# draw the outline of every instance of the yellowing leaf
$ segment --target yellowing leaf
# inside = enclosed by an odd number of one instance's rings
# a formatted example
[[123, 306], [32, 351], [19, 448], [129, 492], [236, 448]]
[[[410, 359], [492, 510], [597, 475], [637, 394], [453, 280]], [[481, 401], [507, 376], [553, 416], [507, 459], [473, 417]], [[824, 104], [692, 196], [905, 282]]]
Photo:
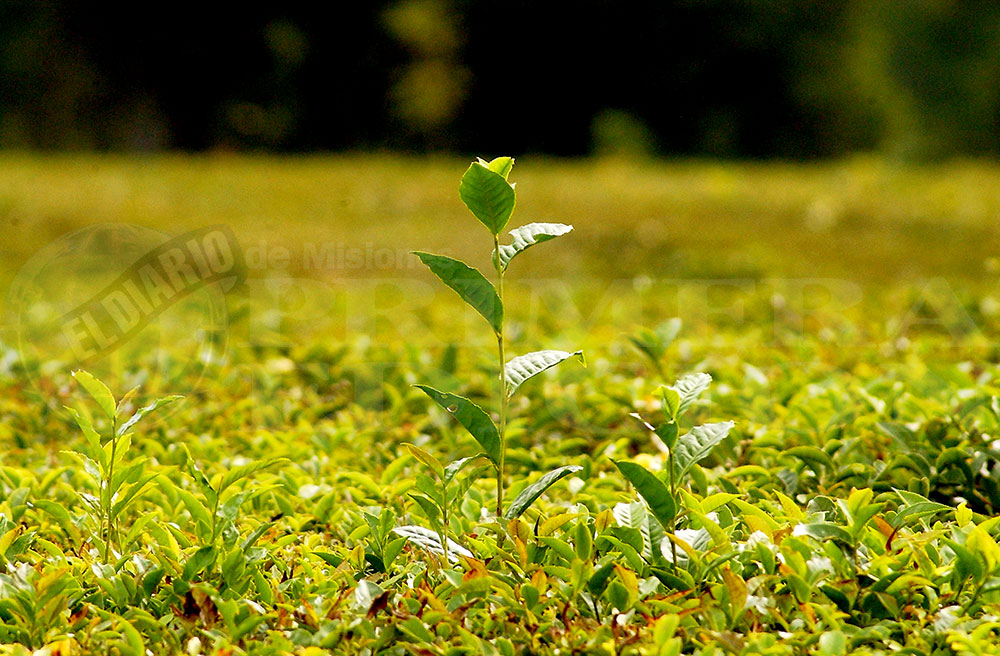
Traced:
[[733, 616], [737, 616], [743, 609], [747, 599], [748, 591], [746, 583], [743, 578], [732, 572], [728, 566], [724, 566], [721, 571], [724, 583], [728, 592]]
[[971, 530], [966, 540], [965, 546], [974, 554], [980, 556], [985, 562], [990, 572], [994, 571], [1000, 563], [1000, 547], [996, 542], [982, 526], [977, 526]]

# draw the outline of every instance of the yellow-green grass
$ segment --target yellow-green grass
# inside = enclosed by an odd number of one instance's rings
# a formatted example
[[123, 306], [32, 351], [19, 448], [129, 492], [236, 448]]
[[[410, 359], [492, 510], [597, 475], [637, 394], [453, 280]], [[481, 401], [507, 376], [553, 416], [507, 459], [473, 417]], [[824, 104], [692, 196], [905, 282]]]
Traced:
[[[762, 163], [569, 161], [527, 156], [519, 161], [512, 178], [519, 191], [514, 223], [563, 220], [578, 227], [571, 241], [518, 263], [520, 275], [622, 279], [644, 274], [657, 278], [726, 277], [835, 277], [864, 282], [903, 281], [940, 276], [966, 281], [989, 280], [988, 260], [1000, 254], [1000, 166], [990, 162], [966, 162], [907, 169], [868, 158], [820, 164], [766, 164]], [[2, 269], [5, 281], [39, 248], [71, 230], [93, 223], [122, 222], [174, 232], [217, 223], [231, 225], [246, 248], [288, 249], [289, 267], [299, 273], [317, 264], [308, 256], [323, 249], [386, 249], [377, 265], [328, 262], [310, 274], [316, 277], [365, 277], [411, 266], [404, 254], [414, 248], [464, 254], [479, 252], [478, 265], [488, 264], [484, 233], [459, 202], [456, 182], [466, 163], [463, 159], [356, 155], [278, 157], [225, 155], [136, 157], [0, 153], [0, 210]]]
[[[631, 330], [673, 316], [683, 316], [686, 336], [710, 336], [716, 352], [743, 351], [748, 343], [775, 343], [777, 333], [820, 336], [849, 357], [852, 346], [886, 344], [890, 354], [900, 338], [931, 332], [949, 344], [972, 337], [983, 354], [1000, 319], [996, 282], [1000, 244], [1000, 166], [987, 162], [963, 162], [910, 169], [867, 158], [813, 164], [681, 162], [568, 161], [526, 156], [514, 168], [519, 203], [510, 227], [532, 221], [562, 221], [577, 226], [573, 234], [524, 254], [511, 268], [508, 289], [513, 343], [520, 349], [580, 346], [599, 352]], [[79, 228], [98, 223], [129, 223], [175, 234], [207, 225], [226, 224], [236, 233], [250, 264], [249, 308], [240, 315], [238, 300], [230, 300], [231, 345], [366, 339], [377, 345], [405, 343], [432, 350], [452, 343], [487, 347], [491, 336], [482, 323], [408, 253], [416, 249], [447, 253], [489, 270], [490, 238], [459, 201], [456, 185], [468, 162], [461, 158], [425, 158], [390, 155], [240, 156], [226, 154], [135, 156], [0, 154], [0, 251], [0, 300], [16, 275], [37, 250]], [[110, 272], [129, 265], [109, 262]]]

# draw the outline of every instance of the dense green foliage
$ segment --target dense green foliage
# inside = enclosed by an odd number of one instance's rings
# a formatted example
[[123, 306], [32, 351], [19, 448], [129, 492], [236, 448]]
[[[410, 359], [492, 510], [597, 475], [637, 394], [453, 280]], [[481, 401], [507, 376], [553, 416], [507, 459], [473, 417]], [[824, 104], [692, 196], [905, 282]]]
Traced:
[[[308, 294], [281, 325], [259, 320], [275, 307], [257, 287], [231, 297], [229, 360], [210, 363], [205, 375], [168, 376], [153, 355], [103, 375], [110, 389], [58, 361], [24, 360], [10, 340], [0, 354], [0, 559], [0, 640], [3, 653], [96, 653], [679, 654], [992, 653], [998, 640], [1000, 536], [1000, 404], [997, 301], [990, 280], [902, 281], [860, 286], [860, 297], [846, 304], [835, 284], [794, 294], [796, 278], [739, 283], [699, 280], [690, 264], [711, 259], [680, 233], [692, 255], [660, 279], [634, 280], [612, 291], [580, 275], [567, 289], [535, 279], [511, 288], [502, 316], [512, 353], [571, 343], [587, 351], [588, 367], [560, 366], [539, 375], [513, 395], [504, 448], [510, 509], [497, 518], [492, 448], [468, 433], [459, 417], [428, 399], [427, 388], [460, 395], [489, 414], [498, 400], [496, 345], [481, 316], [445, 288], [439, 296], [400, 278], [383, 277], [378, 295], [360, 279], [337, 292], [347, 307], [383, 302], [369, 332], [324, 330], [329, 295]], [[572, 197], [551, 217], [573, 220], [574, 233], [530, 252], [599, 252], [598, 219], [573, 211]], [[907, 253], [917, 271], [949, 261], [948, 243], [930, 240]], [[483, 236], [455, 193], [456, 166], [444, 191], [427, 191]], [[770, 173], [789, 198], [809, 196], [792, 174]], [[537, 187], [518, 182], [518, 216], [525, 214]], [[780, 239], [811, 239], [807, 232], [760, 237], [762, 250]], [[970, 220], [941, 230], [970, 234], [987, 229]], [[667, 197], [676, 179], [642, 180]], [[24, 197], [10, 184], [11, 212], [23, 211]], [[431, 273], [416, 267], [406, 275], [431, 286]], [[425, 240], [440, 239], [441, 226], [427, 220]], [[61, 201], [57, 185], [38, 211]], [[412, 192], [398, 179], [389, 195]], [[554, 255], [547, 265], [557, 269], [570, 259]], [[622, 181], [621, 196], [643, 194]]]

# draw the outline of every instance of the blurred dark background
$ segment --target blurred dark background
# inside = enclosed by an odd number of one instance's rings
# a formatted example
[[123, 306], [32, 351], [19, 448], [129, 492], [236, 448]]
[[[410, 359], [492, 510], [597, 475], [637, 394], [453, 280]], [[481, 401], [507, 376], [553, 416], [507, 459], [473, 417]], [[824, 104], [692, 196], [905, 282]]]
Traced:
[[1000, 4], [994, 0], [812, 0], [532, 1], [416, 0], [328, 3], [217, 4], [185, 0], [169, 3], [78, 2], [51, 0], [0, 0], [0, 147], [137, 151], [225, 149], [259, 151], [393, 150], [480, 153], [545, 153], [563, 156], [609, 153], [800, 159], [874, 150], [899, 158], [922, 159], [1000, 153]]

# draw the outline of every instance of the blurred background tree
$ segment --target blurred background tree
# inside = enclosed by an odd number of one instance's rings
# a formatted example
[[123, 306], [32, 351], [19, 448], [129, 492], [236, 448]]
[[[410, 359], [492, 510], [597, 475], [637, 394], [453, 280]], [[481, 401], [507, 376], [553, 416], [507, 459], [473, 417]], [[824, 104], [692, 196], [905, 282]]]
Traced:
[[875, 150], [906, 159], [1000, 153], [1000, 4], [992, 0], [676, 0], [621, 3], [604, 0], [507, 1], [501, 5], [470, 0], [378, 0], [360, 3], [272, 3], [223, 7], [183, 0], [168, 4], [84, 3], [61, 0], [0, 0], [0, 143], [1, 147], [140, 151], [224, 149], [289, 151], [398, 149], [411, 151], [536, 152], [567, 156], [597, 153], [801, 159]]

